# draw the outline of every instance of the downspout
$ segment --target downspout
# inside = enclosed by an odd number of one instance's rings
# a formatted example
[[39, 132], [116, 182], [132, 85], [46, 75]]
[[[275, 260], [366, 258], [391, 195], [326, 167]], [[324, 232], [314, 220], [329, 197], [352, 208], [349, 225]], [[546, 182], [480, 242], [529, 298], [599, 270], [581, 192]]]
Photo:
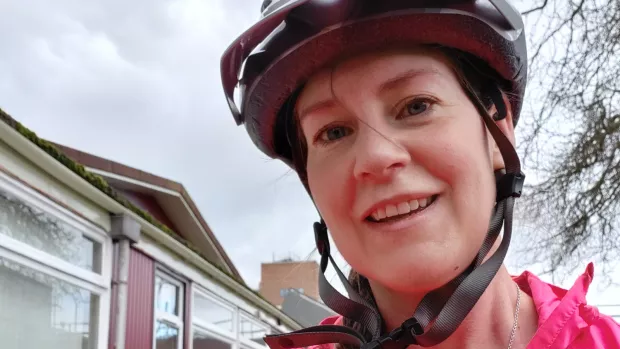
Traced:
[[116, 310], [114, 313], [115, 318], [115, 329], [114, 348], [117, 349], [125, 349], [126, 335], [127, 310], [128, 288], [129, 267], [130, 249], [130, 240], [124, 239], [117, 242], [119, 249], [117, 268], [116, 291], [117, 295]]
[[128, 290], [131, 244], [139, 241], [140, 235], [140, 224], [132, 218], [126, 215], [115, 215], [111, 217], [112, 221], [112, 225], [111, 234], [115, 244], [118, 246], [118, 258], [114, 263], [116, 266], [116, 277], [114, 281], [116, 288], [116, 306], [112, 314], [115, 318], [115, 332], [114, 330], [115, 338], [110, 339], [114, 344], [114, 349], [125, 349], [127, 324]]

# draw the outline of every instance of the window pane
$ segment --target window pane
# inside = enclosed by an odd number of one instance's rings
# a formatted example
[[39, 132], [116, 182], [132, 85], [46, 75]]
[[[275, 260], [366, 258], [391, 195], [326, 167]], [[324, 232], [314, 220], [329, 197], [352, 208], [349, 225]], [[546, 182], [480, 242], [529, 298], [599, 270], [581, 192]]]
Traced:
[[196, 330], [193, 334], [193, 349], [232, 349], [232, 344], [225, 342], [207, 334]]
[[216, 325], [228, 331], [233, 332], [233, 312], [229, 309], [218, 304], [198, 293], [194, 293], [194, 305], [193, 316], [204, 322]]
[[96, 347], [97, 335], [99, 298], [94, 294], [53, 277], [4, 258], [0, 257], [0, 331], [0, 341], [2, 349], [42, 348], [51, 349], [91, 349]]
[[156, 306], [158, 311], [162, 311], [170, 314], [178, 316], [179, 314], [179, 297], [180, 287], [164, 279], [159, 276], [156, 276], [155, 284], [156, 302]]
[[156, 349], [178, 349], [179, 329], [165, 322], [157, 321], [156, 328]]
[[82, 232], [78, 230], [49, 214], [33, 206], [27, 204], [13, 195], [0, 190], [0, 233], [54, 256], [62, 259], [72, 264], [97, 273], [101, 273], [101, 244], [85, 237]]
[[240, 322], [240, 337], [251, 340], [259, 344], [264, 345], [266, 344], [262, 338], [267, 335], [267, 327], [258, 324], [258, 323], [243, 316], [242, 315]]

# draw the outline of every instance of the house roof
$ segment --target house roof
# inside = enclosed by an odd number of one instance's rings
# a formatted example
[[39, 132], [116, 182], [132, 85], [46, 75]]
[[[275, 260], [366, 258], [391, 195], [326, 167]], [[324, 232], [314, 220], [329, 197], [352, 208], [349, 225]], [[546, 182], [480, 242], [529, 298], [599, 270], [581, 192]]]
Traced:
[[82, 153], [81, 160], [99, 161], [101, 165], [106, 164], [110, 167], [114, 168], [113, 171], [119, 172], [140, 178], [147, 183], [154, 182], [157, 186], [166, 187], [173, 191], [177, 190], [191, 207], [197, 211], [195, 205], [183, 187], [178, 183], [120, 164], [102, 158], [98, 158], [93, 155], [81, 152], [67, 147], [60, 146], [40, 138], [36, 134], [14, 119], [0, 108], [0, 120], [14, 129], [59, 162], [98, 189], [136, 214], [172, 237], [199, 255], [208, 262], [233, 278], [246, 287], [247, 286], [213, 234], [199, 214], [194, 214], [204, 225], [206, 233], [212, 243], [214, 249], [218, 251], [222, 259], [226, 261], [225, 265], [217, 263], [202, 250], [147, 212], [134, 204], [107, 182], [105, 178], [86, 169], [85, 166], [65, 153], [65, 151], [74, 155]]
[[[211, 262], [225, 268], [241, 281], [242, 277], [206, 222], [191, 197], [182, 184], [132, 167], [60, 144], [51, 143], [67, 156], [86, 167], [88, 171], [102, 177], [113, 187], [123, 194], [131, 201], [127, 191], [145, 194], [155, 199], [157, 203], [164, 211], [164, 218], [170, 218], [162, 222], [200, 249]], [[161, 218], [146, 208], [142, 208], [154, 215], [156, 219]]]

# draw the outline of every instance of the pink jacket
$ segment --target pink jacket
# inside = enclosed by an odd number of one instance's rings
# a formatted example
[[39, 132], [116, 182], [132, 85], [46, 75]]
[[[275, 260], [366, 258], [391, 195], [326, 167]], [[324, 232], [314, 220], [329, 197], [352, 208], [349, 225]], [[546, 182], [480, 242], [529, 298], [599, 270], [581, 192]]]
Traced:
[[[527, 271], [514, 279], [521, 289], [532, 297], [537, 309], [539, 327], [526, 349], [620, 349], [620, 324], [609, 316], [599, 313], [597, 308], [586, 304], [586, 295], [593, 278], [593, 266], [591, 262], [587, 267], [585, 273], [580, 276], [568, 291], [542, 281], [538, 277]], [[342, 319], [339, 315], [323, 320], [321, 324], [342, 324]], [[309, 349], [334, 349], [333, 345], [313, 346]]]

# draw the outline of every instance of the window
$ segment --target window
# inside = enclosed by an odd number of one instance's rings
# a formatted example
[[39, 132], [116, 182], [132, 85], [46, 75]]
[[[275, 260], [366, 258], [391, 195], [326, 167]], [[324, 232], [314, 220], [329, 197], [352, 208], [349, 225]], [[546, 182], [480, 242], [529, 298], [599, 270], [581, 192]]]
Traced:
[[68, 211], [24, 185], [0, 174], [0, 307], [0, 342], [3, 348], [98, 349], [106, 347], [108, 331], [111, 242], [104, 231]]
[[243, 313], [240, 317], [239, 333], [240, 339], [248, 343], [253, 343], [265, 346], [266, 344], [263, 339], [269, 332], [269, 327], [257, 321], [252, 319], [248, 316]]
[[30, 205], [16, 196], [0, 191], [0, 233], [34, 248], [82, 268], [99, 274], [101, 273], [100, 256], [102, 244], [89, 238], [79, 229], [63, 221], [35, 206]]
[[237, 307], [204, 290], [197, 288], [193, 291], [192, 314], [192, 349], [269, 349], [262, 338], [270, 332], [270, 327], [253, 318], [250, 314], [244, 312]]
[[97, 336], [99, 296], [91, 292], [6, 258], [0, 257], [0, 310], [0, 324], [0, 338], [3, 348], [92, 348], [96, 346]]
[[214, 325], [221, 329], [230, 333], [234, 333], [234, 311], [232, 308], [225, 306], [203, 293], [199, 292], [194, 292], [193, 315], [195, 322], [203, 327], [209, 327], [206, 324]]
[[197, 329], [193, 332], [193, 336], [192, 341], [193, 349], [232, 349], [233, 345], [231, 340], [211, 334], [206, 331]]
[[193, 292], [192, 315], [192, 349], [232, 349], [236, 341], [235, 327], [236, 315], [236, 308], [230, 305], [205, 291], [197, 288]]
[[183, 327], [183, 300], [184, 288], [182, 283], [169, 276], [163, 272], [157, 270], [155, 278], [155, 312], [154, 349], [182, 349]]

